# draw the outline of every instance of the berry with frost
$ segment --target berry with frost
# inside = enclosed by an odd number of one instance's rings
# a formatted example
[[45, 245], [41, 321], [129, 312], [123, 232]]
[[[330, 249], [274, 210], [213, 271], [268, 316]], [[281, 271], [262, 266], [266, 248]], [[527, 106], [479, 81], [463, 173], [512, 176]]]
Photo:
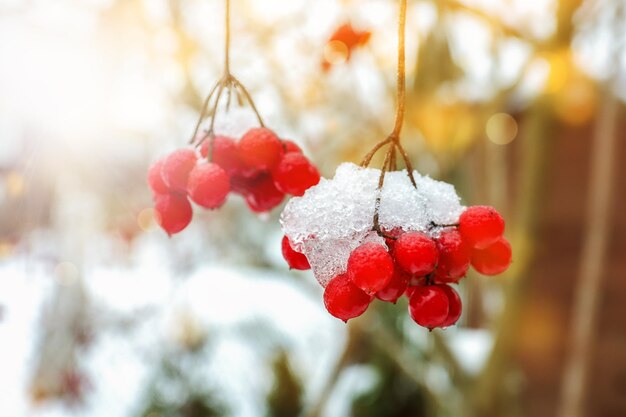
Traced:
[[230, 180], [224, 169], [215, 163], [202, 163], [195, 166], [189, 176], [187, 190], [192, 201], [201, 206], [210, 209], [214, 209], [222, 206], [225, 201], [230, 190]]
[[170, 190], [181, 193], [185, 193], [186, 191], [188, 178], [191, 171], [195, 166], [197, 161], [197, 156], [195, 151], [186, 148], [177, 150], [166, 157], [162, 165], [161, 172], [164, 183], [168, 186]]
[[170, 192], [170, 190], [163, 180], [162, 173], [162, 167], [165, 159], [160, 159], [152, 164], [149, 169], [148, 172], [147, 180], [150, 188], [154, 194], [166, 194]]
[[300, 153], [294, 152], [289, 152], [284, 155], [278, 165], [272, 171], [272, 176], [276, 187], [284, 193], [296, 196], [302, 196], [306, 190], [315, 185], [320, 181], [320, 175], [317, 169], [305, 156]]
[[283, 145], [274, 132], [266, 128], [253, 128], [246, 133], [237, 144], [239, 157], [243, 163], [252, 168], [259, 170], [271, 170], [279, 163], [284, 150]]

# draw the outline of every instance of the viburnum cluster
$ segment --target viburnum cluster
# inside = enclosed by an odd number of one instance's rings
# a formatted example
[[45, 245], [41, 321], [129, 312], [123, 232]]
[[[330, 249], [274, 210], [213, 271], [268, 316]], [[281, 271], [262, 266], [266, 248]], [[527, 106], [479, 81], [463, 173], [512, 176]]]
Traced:
[[208, 209], [217, 209], [224, 204], [230, 192], [241, 195], [250, 209], [256, 213], [268, 212], [281, 203], [287, 194], [302, 196], [305, 190], [319, 182], [320, 175], [317, 169], [303, 154], [301, 149], [291, 140], [281, 140], [272, 130], [262, 127], [250, 129], [237, 141], [231, 137], [223, 135], [204, 134], [199, 143], [199, 149], [189, 148], [179, 149], [155, 162], [148, 170], [148, 182], [154, 197], [154, 206], [157, 222], [170, 236], [185, 229], [192, 219], [192, 208], [190, 200], [199, 206]]
[[387, 172], [382, 188], [377, 186], [380, 170], [343, 163], [332, 180], [323, 179], [302, 197], [291, 200], [280, 218], [286, 234], [282, 243], [283, 254], [291, 268], [312, 269], [320, 284], [325, 287], [324, 304], [330, 314], [344, 321], [362, 315], [374, 299], [394, 303], [404, 294], [409, 298], [409, 313], [416, 323], [429, 329], [451, 326], [457, 322], [462, 312], [461, 298], [451, 284], [457, 284], [466, 274], [470, 265], [483, 275], [496, 275], [506, 270], [511, 262], [511, 247], [503, 236], [505, 221], [494, 208], [485, 206], [462, 207], [452, 186], [414, 173], [415, 186], [411, 183], [406, 171]]

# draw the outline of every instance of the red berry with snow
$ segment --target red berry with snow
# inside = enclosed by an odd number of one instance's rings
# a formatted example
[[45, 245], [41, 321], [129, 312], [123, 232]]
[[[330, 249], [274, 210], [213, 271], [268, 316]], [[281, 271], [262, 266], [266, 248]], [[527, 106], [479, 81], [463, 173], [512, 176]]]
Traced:
[[353, 284], [347, 274], [342, 274], [333, 278], [326, 287], [323, 298], [325, 306], [329, 313], [335, 317], [340, 319], [345, 322], [352, 318], [358, 317], [366, 311], [372, 299], [372, 297], [367, 294]]
[[287, 236], [284, 236], [282, 240], [281, 247], [283, 256], [286, 261], [291, 269], [302, 270], [306, 270], [310, 269], [310, 265], [305, 255], [293, 249]]
[[307, 189], [317, 184], [320, 180], [320, 175], [317, 169], [302, 153], [291, 152], [285, 154], [278, 165], [272, 170], [272, 174], [276, 187], [283, 192], [287, 194], [291, 194], [295, 196], [302, 196]]
[[391, 279], [384, 288], [376, 292], [376, 297], [383, 301], [389, 302], [396, 303], [398, 299], [404, 294], [407, 289], [409, 282], [410, 276], [399, 269], [401, 268], [396, 267], [393, 274]]
[[347, 272], [350, 278], [355, 285], [366, 293], [371, 295], [384, 288], [389, 282], [393, 276], [394, 268], [393, 260], [384, 246], [373, 242], [369, 242], [361, 245], [352, 251], [348, 260], [347, 267]]
[[202, 163], [195, 166], [189, 176], [187, 190], [192, 201], [201, 206], [210, 209], [214, 209], [222, 206], [225, 201], [230, 190], [230, 179], [224, 169], [215, 163]]
[[459, 219], [459, 230], [463, 239], [471, 248], [478, 249], [482, 249], [496, 242], [503, 234], [505, 227], [505, 223], [502, 217], [493, 207], [487, 206], [471, 206], [462, 213]]
[[449, 311], [449, 301], [448, 296], [444, 290], [438, 286], [434, 285], [428, 286], [417, 286], [413, 291], [409, 301], [409, 312], [412, 319], [418, 324], [431, 330], [436, 327], [441, 327], [448, 317]]
[[436, 277], [438, 282], [458, 282], [460, 278], [464, 277], [470, 265], [470, 251], [464, 243], [459, 232], [455, 229], [445, 231], [435, 240], [439, 253], [439, 258], [436, 271]]
[[448, 298], [449, 307], [449, 311], [447, 316], [443, 323], [439, 326], [445, 328], [454, 325], [458, 321], [461, 315], [462, 311], [462, 303], [459, 295], [452, 287], [448, 285], [443, 284], [437, 286], [445, 292], [445, 293]]
[[284, 193], [277, 189], [270, 175], [268, 174], [264, 174], [246, 183], [245, 190], [243, 194], [247, 204], [252, 211], [259, 213], [269, 211], [279, 205], [284, 200]]
[[170, 193], [168, 194], [160, 194], [155, 196], [155, 217], [157, 222], [170, 236], [183, 230], [191, 222], [192, 216], [192, 209], [191, 205], [185, 196], [177, 193]]
[[266, 128], [253, 128], [246, 133], [237, 144], [239, 158], [248, 166], [260, 170], [270, 170], [277, 166], [284, 151], [283, 145], [278, 137], [270, 130]]
[[161, 171], [165, 159], [160, 159], [152, 164], [149, 169], [148, 172], [147, 180], [150, 188], [154, 194], [167, 194], [170, 190], [163, 180]]
[[491, 245], [483, 249], [474, 249], [471, 254], [471, 264], [478, 272], [484, 275], [497, 275], [505, 271], [509, 266], [512, 260], [512, 250], [508, 241], [503, 237], [502, 237]]
[[180, 149], [175, 151], [164, 159], [161, 172], [164, 183], [173, 191], [185, 193], [186, 191], [189, 174], [196, 164], [197, 158], [195, 151], [188, 149]]
[[418, 232], [409, 232], [401, 235], [396, 241], [394, 247], [394, 254], [397, 264], [406, 272], [411, 274], [420, 276], [430, 274], [434, 270], [439, 258], [439, 253], [435, 242], [427, 236]]

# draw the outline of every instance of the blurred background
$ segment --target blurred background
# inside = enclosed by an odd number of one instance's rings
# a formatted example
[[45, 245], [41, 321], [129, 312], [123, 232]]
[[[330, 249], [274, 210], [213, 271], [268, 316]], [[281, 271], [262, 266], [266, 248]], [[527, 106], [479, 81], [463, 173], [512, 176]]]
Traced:
[[[187, 142], [204, 97], [223, 71], [224, 3], [216, 0], [0, 0], [0, 416], [206, 417], [211, 416], [342, 416], [626, 417], [626, 226], [626, 184], [621, 167], [626, 163], [624, 103], [626, 97], [625, 0], [409, 0], [407, 24], [407, 113], [403, 140], [418, 171], [455, 184], [465, 204], [492, 204], [505, 215], [515, 263], [505, 275], [490, 278], [472, 274], [459, 285], [465, 312], [456, 327], [430, 333], [411, 322], [403, 299], [399, 307], [379, 304], [347, 326], [324, 311], [320, 289], [310, 272], [290, 272], [280, 255], [279, 208], [267, 216], [253, 216], [236, 196], [217, 212], [197, 212], [190, 228], [170, 239], [155, 224], [145, 177], [150, 162]], [[397, 2], [390, 0], [232, 0], [231, 70], [248, 87], [269, 127], [300, 144], [328, 178], [341, 161], [357, 161], [393, 127]], [[255, 122], [247, 110], [234, 109], [220, 118], [238, 127]]]

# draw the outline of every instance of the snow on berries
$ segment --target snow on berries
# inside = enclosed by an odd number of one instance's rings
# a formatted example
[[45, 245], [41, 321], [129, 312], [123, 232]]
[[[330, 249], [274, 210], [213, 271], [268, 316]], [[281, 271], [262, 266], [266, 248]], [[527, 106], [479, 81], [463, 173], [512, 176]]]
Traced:
[[283, 256], [286, 261], [291, 269], [302, 270], [306, 270], [310, 269], [310, 266], [306, 256], [292, 249], [291, 245], [287, 236], [284, 236], [281, 243], [281, 248]]
[[503, 235], [504, 221], [494, 208], [482, 206], [464, 208], [452, 185], [413, 172], [414, 186], [406, 170], [386, 172], [383, 184], [379, 189], [380, 170], [345, 163], [340, 165], [333, 179], [322, 179], [301, 197], [291, 198], [280, 217], [284, 233], [283, 254], [291, 266], [294, 253], [305, 257], [320, 285], [325, 288], [324, 303], [330, 314], [345, 321], [361, 315], [374, 298], [395, 304], [403, 294], [409, 298], [409, 315], [418, 324], [429, 329], [450, 327], [458, 321], [462, 310], [461, 298], [450, 284], [457, 284], [466, 274], [471, 264], [481, 274], [494, 275], [503, 272], [511, 262], [511, 248]]
[[[160, 201], [175, 201], [179, 206], [189, 199], [199, 206], [208, 209], [218, 209], [223, 205], [231, 192], [241, 195], [252, 212], [257, 213], [268, 212], [283, 202], [287, 193], [300, 196], [309, 188], [319, 182], [320, 175], [316, 167], [301, 153], [301, 149], [291, 141], [283, 141], [273, 132], [266, 128], [252, 128], [243, 134], [239, 142], [228, 136], [203, 133], [199, 136], [198, 150], [191, 148], [179, 149], [154, 163], [148, 170], [148, 184], [153, 193], [155, 204]], [[178, 211], [161, 202], [162, 208], [157, 210], [158, 222], [169, 235], [180, 232], [189, 224], [192, 214], [191, 206], [184, 213], [190, 218], [184, 224], [177, 219]]]

